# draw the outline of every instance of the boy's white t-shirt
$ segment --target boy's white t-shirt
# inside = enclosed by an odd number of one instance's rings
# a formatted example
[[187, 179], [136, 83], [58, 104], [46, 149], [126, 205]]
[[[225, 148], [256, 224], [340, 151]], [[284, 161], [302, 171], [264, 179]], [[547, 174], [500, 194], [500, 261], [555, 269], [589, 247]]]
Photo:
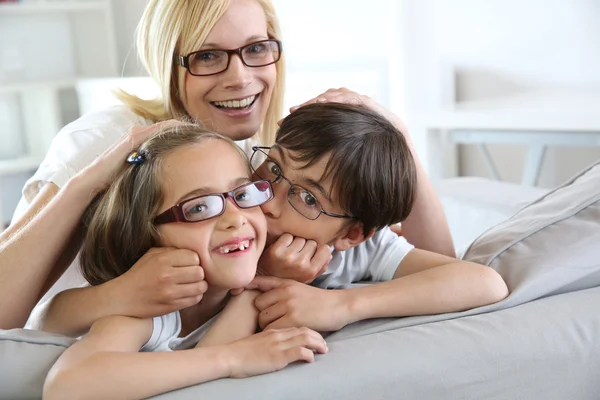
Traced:
[[[117, 105], [98, 111], [89, 113], [67, 125], [56, 135], [45, 158], [35, 173], [26, 183], [23, 189], [23, 194], [13, 217], [13, 221], [19, 218], [25, 211], [44, 185], [48, 182], [52, 182], [61, 188], [77, 173], [90, 164], [100, 155], [136, 125], [148, 126], [154, 123], [137, 115], [128, 107], [124, 105]], [[39, 302], [38, 306], [59, 292], [71, 288], [78, 287], [87, 284], [80, 272], [77, 258], [56, 283]], [[236, 142], [248, 155], [253, 144], [251, 140]]]
[[[332, 258], [325, 273], [316, 279], [311, 285], [325, 289], [339, 289], [347, 287], [354, 283], [366, 281], [379, 282], [392, 280], [397, 268], [404, 258], [414, 247], [403, 238], [398, 236], [387, 227], [376, 232], [371, 238], [360, 245], [343, 252], [333, 251]], [[217, 317], [217, 315], [184, 338], [179, 337], [181, 330], [181, 321], [179, 312], [174, 312], [169, 314], [153, 318], [153, 331], [152, 336], [142, 349], [142, 351], [168, 351], [184, 349], [194, 347]]]

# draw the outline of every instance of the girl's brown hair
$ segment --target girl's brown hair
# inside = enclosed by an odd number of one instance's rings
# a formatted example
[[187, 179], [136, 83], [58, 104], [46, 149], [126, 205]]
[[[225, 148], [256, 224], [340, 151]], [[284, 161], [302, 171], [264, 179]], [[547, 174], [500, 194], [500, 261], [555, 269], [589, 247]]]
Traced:
[[109, 189], [98, 197], [87, 209], [84, 218], [87, 223], [87, 229], [80, 257], [80, 265], [84, 278], [92, 285], [99, 285], [126, 273], [151, 247], [160, 246], [161, 241], [159, 234], [153, 222], [164, 199], [162, 191], [162, 164], [165, 157], [171, 152], [183, 146], [200, 143], [208, 139], [225, 141], [233, 147], [247, 163], [250, 176], [250, 167], [245, 154], [234, 142], [225, 137], [207, 130], [195, 124], [183, 123], [166, 127], [146, 141], [137, 151], [146, 159], [138, 164], [126, 164], [117, 175]]

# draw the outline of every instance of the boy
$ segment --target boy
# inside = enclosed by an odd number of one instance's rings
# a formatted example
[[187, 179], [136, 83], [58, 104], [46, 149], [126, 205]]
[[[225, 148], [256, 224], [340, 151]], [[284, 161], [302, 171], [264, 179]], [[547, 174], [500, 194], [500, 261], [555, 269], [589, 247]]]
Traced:
[[[375, 112], [359, 106], [333, 103], [302, 106], [283, 120], [272, 148], [255, 147], [251, 161], [256, 175], [273, 183], [275, 198], [261, 207], [267, 219], [269, 248], [265, 250], [261, 259], [261, 270], [274, 276], [260, 276], [248, 287], [265, 291], [256, 300], [261, 328], [304, 326], [321, 331], [335, 331], [350, 323], [369, 318], [430, 314], [459, 311], [499, 301], [507, 295], [507, 288], [501, 277], [490, 268], [417, 249], [385, 227], [400, 222], [409, 215], [416, 193], [416, 168], [410, 150], [402, 134], [386, 119]], [[326, 264], [326, 271], [308, 286], [293, 280], [274, 277], [292, 275], [299, 259]], [[348, 289], [351, 283], [374, 280], [374, 285]], [[333, 288], [344, 290], [326, 291]]]

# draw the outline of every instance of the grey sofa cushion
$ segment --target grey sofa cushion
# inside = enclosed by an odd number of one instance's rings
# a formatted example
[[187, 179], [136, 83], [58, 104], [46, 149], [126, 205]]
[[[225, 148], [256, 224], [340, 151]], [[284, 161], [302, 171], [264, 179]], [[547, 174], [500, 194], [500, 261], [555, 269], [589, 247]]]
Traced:
[[44, 381], [48, 371], [65, 349], [73, 343], [74, 339], [38, 331], [21, 329], [0, 331], [0, 399], [40, 399]]
[[462, 257], [467, 260], [490, 266], [498, 271], [504, 278], [511, 292], [507, 306], [517, 305], [541, 297], [593, 287], [600, 285], [600, 163], [596, 163], [557, 188], [524, 207], [509, 219], [491, 228], [474, 241]]

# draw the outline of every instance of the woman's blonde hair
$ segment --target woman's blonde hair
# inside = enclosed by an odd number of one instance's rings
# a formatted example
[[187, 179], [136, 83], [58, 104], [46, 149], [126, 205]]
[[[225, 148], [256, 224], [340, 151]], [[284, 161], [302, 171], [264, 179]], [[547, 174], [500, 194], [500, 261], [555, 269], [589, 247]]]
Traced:
[[[162, 98], [151, 100], [144, 100], [121, 91], [118, 96], [137, 114], [154, 122], [189, 117], [181, 100], [185, 92], [185, 69], [174, 65], [174, 56], [179, 55], [186, 55], [199, 49], [216, 23], [225, 14], [231, 0], [178, 0], [174, 1], [150, 0], [144, 12], [137, 29], [137, 47], [140, 60], [149, 74], [158, 84], [162, 92]], [[278, 120], [282, 117], [285, 76], [285, 58], [283, 54], [275, 65], [277, 77], [265, 118], [258, 133], [259, 142], [270, 146], [274, 141]], [[264, 10], [267, 23], [267, 33], [269, 38], [281, 40], [281, 33], [277, 16], [270, 0], [256, 0]]]
[[247, 156], [233, 141], [221, 135], [208, 131], [197, 124], [183, 123], [166, 127], [146, 141], [138, 150], [138, 154], [142, 154], [145, 160], [138, 164], [125, 164], [122, 170], [118, 173], [109, 189], [98, 197], [87, 209], [84, 216], [87, 228], [79, 262], [83, 276], [92, 285], [98, 285], [120, 276], [129, 270], [150, 248], [160, 246], [161, 242], [159, 234], [153, 222], [163, 202], [162, 164], [165, 157], [173, 151], [183, 146], [200, 143], [208, 139], [224, 141], [237, 151], [246, 164], [249, 177], [251, 172]]

